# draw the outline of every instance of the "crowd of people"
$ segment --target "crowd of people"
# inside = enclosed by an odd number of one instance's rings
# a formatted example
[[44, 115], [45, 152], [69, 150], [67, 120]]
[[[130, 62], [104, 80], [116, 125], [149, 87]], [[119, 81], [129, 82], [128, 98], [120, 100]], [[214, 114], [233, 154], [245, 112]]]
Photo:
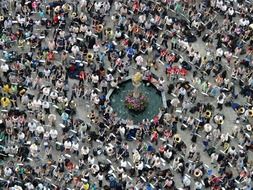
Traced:
[[[164, 0], [158, 1], [146, 0], [107, 0], [103, 1], [83, 0], [78, 1], [60, 0], [1, 0], [0, 22], [0, 48], [1, 52], [0, 67], [0, 102], [1, 106], [0, 127], [0, 189], [21, 190], [73, 189], [90, 190], [129, 189], [127, 190], [190, 189], [198, 190], [207, 189], [217, 190], [230, 189], [252, 189], [253, 165], [252, 155], [253, 83], [252, 61], [253, 47], [253, 5], [252, 1], [236, 0]], [[168, 107], [161, 107], [153, 118], [148, 118], [138, 122], [119, 117], [107, 96], [109, 89], [120, 88], [120, 84], [125, 78], [130, 77], [137, 71], [142, 73], [143, 79], [153, 82], [159, 91], [165, 92]]]

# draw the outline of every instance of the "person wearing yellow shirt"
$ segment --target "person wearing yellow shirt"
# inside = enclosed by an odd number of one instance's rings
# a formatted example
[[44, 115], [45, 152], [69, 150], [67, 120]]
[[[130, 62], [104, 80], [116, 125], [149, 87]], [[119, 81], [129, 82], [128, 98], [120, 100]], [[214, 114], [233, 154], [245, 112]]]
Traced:
[[8, 85], [10, 84], [6, 84], [2, 87], [4, 88], [2, 89], [4, 93], [9, 94], [11, 90], [10, 86]]
[[85, 182], [83, 186], [82, 190], [89, 190], [89, 183], [87, 182]]
[[7, 97], [2, 97], [1, 100], [1, 104], [3, 108], [5, 108], [9, 106], [11, 102], [9, 98]]

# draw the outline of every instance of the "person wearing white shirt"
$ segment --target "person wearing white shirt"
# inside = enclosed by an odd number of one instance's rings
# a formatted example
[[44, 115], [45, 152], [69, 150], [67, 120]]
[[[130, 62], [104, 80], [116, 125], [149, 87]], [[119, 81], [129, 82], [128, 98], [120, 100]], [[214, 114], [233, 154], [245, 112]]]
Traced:
[[49, 40], [48, 43], [48, 47], [50, 51], [54, 51], [55, 49], [55, 45], [56, 47], [54, 40]]
[[118, 87], [118, 83], [116, 79], [113, 80], [113, 82], [112, 80], [110, 84], [112, 88], [117, 88]]
[[114, 80], [114, 78], [111, 73], [110, 73], [106, 75], [106, 78], [107, 82], [112, 82], [110, 81]]
[[97, 93], [96, 93], [93, 91], [90, 96], [90, 101], [94, 102], [94, 99], [98, 96]]
[[233, 17], [235, 12], [233, 8], [234, 7], [230, 7], [228, 10], [228, 14], [232, 21], [232, 17]]
[[106, 14], [107, 12], [108, 14], [109, 9], [110, 11], [111, 6], [109, 2], [104, 2], [103, 6]]
[[144, 166], [143, 161], [141, 161], [136, 164], [136, 168], [138, 172], [138, 174], [139, 178], [142, 174]]
[[43, 127], [44, 126], [39, 125], [41, 126], [39, 126], [36, 128], [36, 132], [37, 136], [43, 137], [43, 134], [45, 130]]
[[28, 125], [29, 131], [32, 137], [35, 135], [35, 131], [37, 126], [35, 122], [29, 122]]
[[228, 154], [232, 156], [236, 156], [237, 153], [235, 147], [233, 146], [228, 149]]
[[115, 10], [116, 12], [119, 11], [122, 6], [122, 3], [117, 1], [115, 1], [114, 4]]
[[223, 0], [217, 0], [216, 5], [217, 8], [221, 9], [221, 8], [223, 4]]
[[96, 164], [92, 164], [91, 167], [91, 172], [95, 177], [97, 175], [100, 169], [100, 167]]
[[135, 59], [137, 65], [137, 69], [138, 67], [140, 69], [142, 66], [144, 60], [142, 56], [140, 55], [138, 55]]
[[160, 168], [161, 162], [160, 157], [156, 156], [154, 162], [153, 166], [152, 167], [156, 168]]
[[61, 38], [65, 38], [65, 31], [64, 30], [60, 30], [59, 35]]
[[48, 97], [50, 93], [50, 87], [44, 87], [42, 91], [43, 95], [42, 100], [46, 99], [47, 101], [48, 99]]
[[141, 157], [138, 151], [136, 150], [134, 150], [133, 153], [133, 159], [132, 159], [134, 164], [139, 162], [141, 158]]
[[51, 70], [47, 68], [45, 68], [43, 72], [44, 72], [44, 75], [46, 79], [49, 79], [51, 72]]
[[97, 43], [93, 45], [93, 49], [95, 55], [96, 54], [99, 52], [100, 47], [101, 46]]
[[75, 46], [72, 46], [71, 51], [75, 57], [79, 52], [80, 50], [78, 46], [77, 45], [73, 45]]
[[92, 33], [93, 32], [89, 29], [87, 29], [86, 34], [86, 41], [89, 41], [91, 37]]
[[72, 145], [73, 153], [77, 155], [78, 157], [79, 153], [79, 143], [77, 142], [73, 142]]
[[217, 109], [220, 109], [220, 112], [223, 108], [223, 106], [226, 96], [223, 92], [222, 94], [220, 94], [217, 98]]
[[191, 144], [191, 145], [189, 149], [189, 153], [188, 158], [192, 158], [195, 153], [197, 148], [195, 144]]
[[7, 77], [7, 76], [9, 69], [9, 65], [5, 63], [3, 63], [0, 68], [1, 68], [2, 71], [4, 76]]
[[38, 147], [34, 142], [30, 147], [30, 151], [32, 156], [35, 157], [38, 155]]
[[43, 139], [46, 141], [50, 140], [49, 139], [50, 135], [49, 131], [45, 131], [44, 136], [43, 134]]
[[99, 183], [99, 187], [102, 188], [104, 176], [103, 177], [103, 173], [99, 172], [101, 173], [98, 173], [97, 178]]
[[171, 25], [172, 27], [173, 22], [172, 18], [168, 17], [170, 16], [165, 16], [165, 21], [166, 27], [167, 29], [171, 29]]
[[190, 188], [191, 182], [190, 178], [185, 175], [184, 174], [183, 181], [184, 188]]
[[93, 156], [91, 155], [89, 155], [88, 158], [88, 162], [91, 166], [92, 165], [95, 163], [95, 160]]
[[202, 190], [203, 184], [201, 182], [197, 181], [196, 181], [194, 185], [194, 190]]
[[23, 143], [25, 138], [25, 135], [21, 130], [18, 134], [18, 139], [20, 143]]
[[83, 160], [86, 161], [87, 161], [90, 150], [89, 147], [84, 147], [84, 145], [81, 149], [81, 155], [83, 155]]
[[139, 24], [143, 27], [144, 27], [144, 24], [146, 20], [146, 15], [144, 14], [142, 15], [140, 15], [138, 19]]
[[72, 146], [72, 144], [70, 140], [66, 140], [64, 143], [65, 152], [66, 151], [70, 151], [70, 150]]
[[28, 190], [34, 190], [35, 189], [33, 184], [29, 182], [25, 184], [25, 185], [27, 189]]
[[45, 110], [46, 114], [50, 114], [50, 105], [48, 101], [43, 101], [42, 106], [43, 109]]
[[182, 86], [179, 90], [179, 94], [178, 99], [181, 101], [183, 101], [186, 94], [187, 93], [185, 88], [183, 87]]
[[124, 139], [126, 130], [124, 126], [120, 126], [118, 129], [122, 138], [123, 139]]
[[49, 132], [51, 139], [55, 141], [56, 140], [57, 140], [58, 135], [58, 131], [55, 129], [51, 129]]
[[144, 25], [146, 30], [150, 30], [152, 25], [149, 21], [146, 21]]
[[92, 74], [91, 78], [94, 88], [98, 88], [97, 87], [99, 80], [99, 76], [95, 74]]
[[244, 27], [245, 26], [249, 25], [249, 20], [245, 18], [241, 18], [239, 21], [239, 25]]
[[116, 40], [120, 40], [122, 36], [122, 32], [120, 30], [116, 30], [115, 33], [115, 38]]
[[38, 100], [34, 99], [32, 103], [34, 105], [32, 105], [34, 110], [37, 110], [37, 112], [40, 108], [41, 104], [41, 100], [39, 98]]
[[50, 97], [53, 103], [54, 102], [55, 103], [58, 96], [58, 93], [56, 91], [52, 91], [50, 94]]
[[221, 57], [223, 56], [223, 52], [222, 48], [218, 48], [216, 51], [216, 59], [219, 61], [221, 61]]
[[171, 150], [169, 149], [168, 149], [164, 152], [164, 156], [168, 158], [168, 159], [172, 159], [171, 158], [173, 154]]
[[222, 11], [224, 15], [227, 10], [227, 8], [228, 8], [226, 3], [224, 3], [221, 7], [221, 11]]
[[101, 2], [95, 2], [94, 7], [96, 12], [99, 12], [102, 5]]
[[121, 159], [120, 162], [120, 167], [125, 168], [127, 167], [127, 161], [123, 159]]
[[87, 26], [83, 24], [81, 24], [79, 30], [80, 33], [83, 34], [87, 31]]
[[5, 168], [4, 169], [4, 176], [6, 177], [10, 177], [11, 176], [13, 172], [11, 168], [7, 167]]
[[125, 6], [121, 6], [120, 11], [121, 16], [122, 15], [126, 15], [128, 11], [127, 7]]

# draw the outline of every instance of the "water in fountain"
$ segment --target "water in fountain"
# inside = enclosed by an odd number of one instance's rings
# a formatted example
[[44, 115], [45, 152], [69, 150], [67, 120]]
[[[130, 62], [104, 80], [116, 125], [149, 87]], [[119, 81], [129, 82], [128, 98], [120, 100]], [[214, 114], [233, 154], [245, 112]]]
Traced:
[[147, 97], [148, 101], [147, 107], [142, 111], [141, 112], [137, 112], [129, 110], [125, 105], [125, 98], [129, 93], [133, 91], [134, 87], [131, 81], [132, 80], [130, 80], [121, 84], [119, 89], [116, 89], [113, 93], [110, 98], [114, 111], [117, 112], [119, 117], [123, 119], [130, 119], [136, 122], [142, 121], [144, 119], [153, 119], [154, 116], [158, 114], [159, 110], [162, 106], [162, 99], [159, 93], [156, 88], [152, 85], [147, 86], [145, 83], [142, 83], [139, 88], [139, 91], [145, 95]]

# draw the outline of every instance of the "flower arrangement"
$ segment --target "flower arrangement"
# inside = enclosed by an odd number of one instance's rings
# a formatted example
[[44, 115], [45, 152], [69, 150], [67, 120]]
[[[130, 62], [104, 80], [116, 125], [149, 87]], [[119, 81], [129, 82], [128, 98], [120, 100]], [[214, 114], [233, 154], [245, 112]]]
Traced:
[[141, 92], [138, 98], [136, 98], [133, 96], [133, 92], [132, 92], [128, 94], [125, 99], [125, 106], [130, 110], [139, 112], [144, 110], [147, 107], [148, 103], [148, 98], [143, 94]]

